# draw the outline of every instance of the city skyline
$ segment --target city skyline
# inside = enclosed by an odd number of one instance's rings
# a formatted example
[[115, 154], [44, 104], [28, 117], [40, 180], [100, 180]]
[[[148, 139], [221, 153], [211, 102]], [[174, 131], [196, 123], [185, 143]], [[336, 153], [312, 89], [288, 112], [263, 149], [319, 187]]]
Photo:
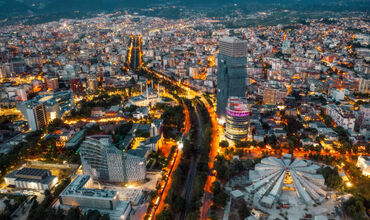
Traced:
[[77, 219], [133, 219], [137, 220], [206, 219], [260, 220], [267, 219], [368, 219], [370, 195], [370, 43], [368, 4], [361, 0], [335, 2], [307, 1], [244, 1], [184, 1], [174, 2], [143, 0], [122, 2], [117, 0], [67, 1], [62, 4], [53, 0], [18, 1], [4, 0], [0, 5], [0, 33], [0, 181], [0, 219]]

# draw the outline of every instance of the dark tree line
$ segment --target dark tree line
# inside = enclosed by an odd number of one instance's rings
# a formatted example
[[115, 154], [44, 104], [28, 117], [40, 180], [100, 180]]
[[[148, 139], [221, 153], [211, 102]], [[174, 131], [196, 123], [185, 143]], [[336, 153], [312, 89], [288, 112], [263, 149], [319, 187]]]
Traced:
[[338, 172], [338, 168], [336, 167], [333, 169], [329, 167], [324, 167], [326, 168], [322, 168], [321, 172], [323, 176], [325, 179], [325, 184], [330, 188], [334, 189], [338, 189], [343, 185], [342, 180]]
[[104, 92], [102, 92], [91, 100], [82, 100], [77, 104], [76, 108], [72, 109], [69, 118], [73, 118], [76, 119], [90, 117], [91, 113], [91, 109], [94, 107], [104, 107], [104, 108], [121, 104], [122, 100], [123, 100], [121, 96], [119, 95], [108, 95], [108, 93]]

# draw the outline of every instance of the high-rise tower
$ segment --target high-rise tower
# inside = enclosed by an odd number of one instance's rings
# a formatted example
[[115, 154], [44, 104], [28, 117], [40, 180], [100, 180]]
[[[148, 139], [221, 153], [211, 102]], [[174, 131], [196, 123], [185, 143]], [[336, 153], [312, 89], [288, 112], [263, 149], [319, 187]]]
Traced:
[[129, 68], [134, 70], [139, 69], [142, 65], [142, 36], [140, 35], [131, 35], [130, 38], [129, 44], [127, 61]]
[[27, 100], [29, 101], [22, 102], [17, 104], [17, 108], [19, 109], [27, 120], [30, 128], [33, 131], [39, 130], [45, 128], [48, 123], [47, 113], [45, 107], [44, 103], [42, 103], [36, 100]]
[[217, 113], [221, 119], [225, 120], [227, 101], [230, 96], [245, 97], [246, 85], [246, 75], [247, 73], [246, 69], [247, 59], [247, 45], [246, 41], [241, 40], [237, 38], [226, 37], [221, 39], [219, 43], [218, 65], [217, 82]]

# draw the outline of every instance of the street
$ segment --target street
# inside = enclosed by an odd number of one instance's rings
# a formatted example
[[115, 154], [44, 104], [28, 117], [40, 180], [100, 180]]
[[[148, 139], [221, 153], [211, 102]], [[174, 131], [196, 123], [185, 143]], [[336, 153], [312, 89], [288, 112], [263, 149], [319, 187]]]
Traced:
[[198, 127], [197, 142], [197, 150], [195, 155], [193, 155], [186, 181], [184, 188], [184, 192], [183, 192], [185, 200], [185, 208], [180, 214], [179, 218], [180, 220], [184, 220], [186, 217], [187, 212], [188, 212], [191, 207], [192, 191], [194, 183], [194, 179], [196, 174], [198, 162], [199, 162], [199, 150], [201, 146], [202, 130], [202, 125], [198, 109], [195, 106], [195, 111], [197, 118]]

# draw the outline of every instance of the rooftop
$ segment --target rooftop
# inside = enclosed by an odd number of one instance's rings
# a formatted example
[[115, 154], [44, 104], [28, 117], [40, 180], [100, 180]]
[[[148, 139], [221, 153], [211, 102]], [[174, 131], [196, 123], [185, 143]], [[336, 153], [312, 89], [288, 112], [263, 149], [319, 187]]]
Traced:
[[92, 197], [94, 197], [102, 199], [110, 199], [114, 198], [117, 194], [117, 191], [113, 190], [101, 189], [88, 188], [84, 188], [84, 187], [89, 181], [91, 177], [87, 175], [78, 175], [64, 190], [60, 195], [69, 196]]
[[44, 169], [28, 168], [22, 168], [20, 171], [19, 169], [16, 175], [19, 176], [17, 175], [28, 176], [39, 176], [41, 177], [45, 175], [45, 174], [47, 175], [51, 172], [48, 170]]
[[239, 97], [229, 97], [227, 105], [227, 109], [233, 111], [248, 111], [249, 113], [249, 109], [247, 104], [247, 100], [243, 98]]

